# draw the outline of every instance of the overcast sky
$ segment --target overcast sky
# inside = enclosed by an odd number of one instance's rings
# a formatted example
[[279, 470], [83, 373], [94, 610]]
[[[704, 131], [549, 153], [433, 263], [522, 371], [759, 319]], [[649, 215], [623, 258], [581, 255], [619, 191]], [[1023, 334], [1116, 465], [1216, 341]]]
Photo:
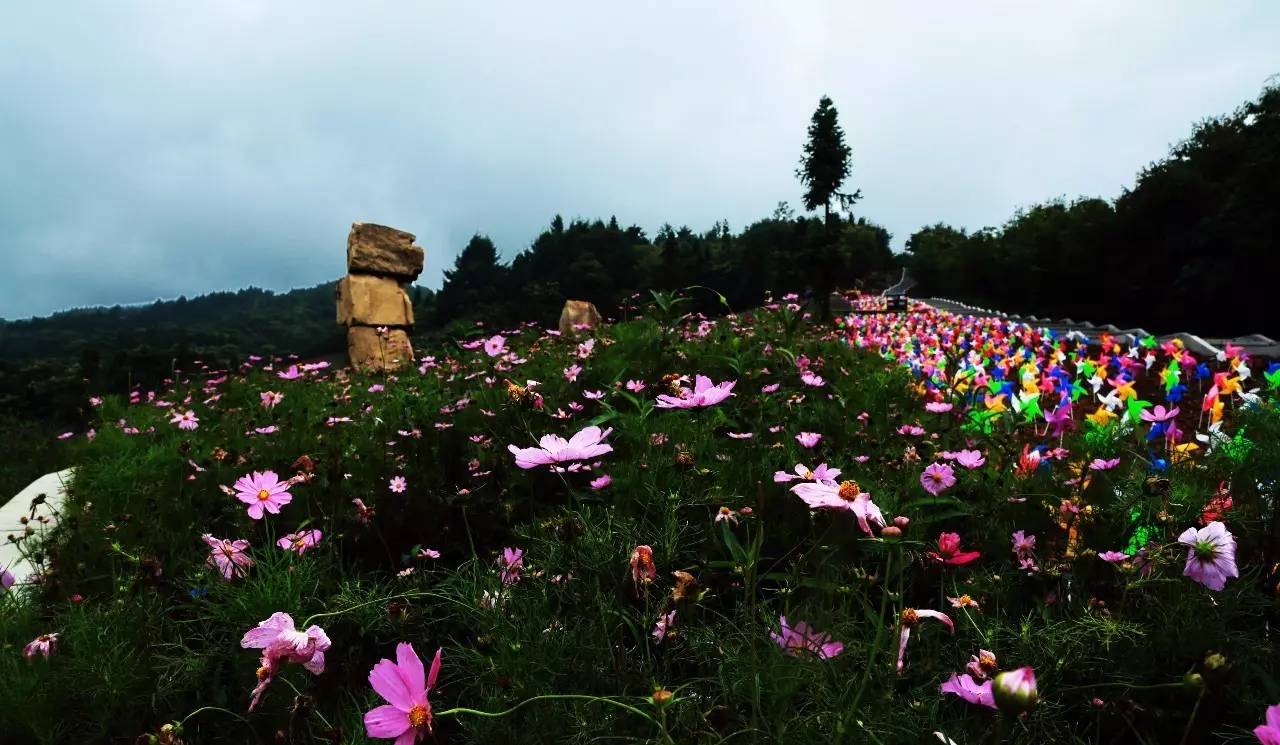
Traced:
[[7, 2], [0, 6], [0, 317], [19, 318], [74, 306], [139, 302], [253, 285], [275, 289], [310, 285], [342, 275], [346, 233], [352, 220], [382, 222], [417, 234], [428, 258], [421, 284], [436, 287], [461, 246], [476, 231], [488, 232], [508, 259], [526, 247], [553, 215], [617, 218], [652, 231], [665, 222], [705, 229], [723, 217], [736, 229], [801, 196], [793, 174], [810, 114], [822, 93], [834, 98], [853, 151], [853, 185], [865, 194], [855, 211], [890, 228], [896, 249], [917, 228], [938, 221], [974, 228], [1002, 223], [1020, 206], [1059, 196], [1114, 196], [1201, 118], [1226, 112], [1254, 96], [1280, 68], [1280, 2], [1253, 2], [796, 2], [359, 2], [220, 0], [206, 2]]

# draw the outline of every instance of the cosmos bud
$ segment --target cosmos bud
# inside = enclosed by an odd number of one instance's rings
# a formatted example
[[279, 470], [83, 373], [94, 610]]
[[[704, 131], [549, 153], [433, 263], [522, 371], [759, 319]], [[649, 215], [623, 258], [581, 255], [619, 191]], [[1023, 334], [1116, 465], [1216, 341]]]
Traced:
[[1019, 715], [1033, 710], [1038, 702], [1038, 690], [1034, 671], [1030, 666], [1003, 672], [995, 676], [992, 689], [995, 701], [1000, 710], [1010, 715]]

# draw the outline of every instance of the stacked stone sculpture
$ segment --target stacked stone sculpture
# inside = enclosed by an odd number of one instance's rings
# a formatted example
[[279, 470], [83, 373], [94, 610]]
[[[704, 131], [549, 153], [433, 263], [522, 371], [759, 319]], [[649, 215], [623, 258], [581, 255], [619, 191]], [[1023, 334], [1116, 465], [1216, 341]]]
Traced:
[[414, 244], [415, 236], [407, 232], [376, 224], [355, 222], [349, 232], [347, 251], [348, 274], [337, 283], [337, 324], [347, 327], [349, 362], [353, 367], [368, 371], [382, 371], [398, 369], [412, 363], [414, 358], [408, 334], [414, 323], [413, 307], [405, 287], [422, 272], [424, 261], [424, 248]]

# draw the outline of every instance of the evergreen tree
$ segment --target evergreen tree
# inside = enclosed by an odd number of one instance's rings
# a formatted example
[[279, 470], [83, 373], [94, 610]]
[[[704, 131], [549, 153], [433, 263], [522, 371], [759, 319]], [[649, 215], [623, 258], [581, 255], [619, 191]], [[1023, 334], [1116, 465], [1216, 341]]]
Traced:
[[806, 188], [803, 198], [806, 209], [814, 210], [821, 206], [824, 211], [824, 219], [830, 221], [831, 200], [837, 200], [842, 207], [847, 207], [860, 198], [860, 192], [842, 193], [840, 189], [851, 172], [851, 149], [845, 142], [844, 133], [838, 122], [838, 113], [831, 99], [823, 95], [811, 119], [803, 156], [796, 174]]

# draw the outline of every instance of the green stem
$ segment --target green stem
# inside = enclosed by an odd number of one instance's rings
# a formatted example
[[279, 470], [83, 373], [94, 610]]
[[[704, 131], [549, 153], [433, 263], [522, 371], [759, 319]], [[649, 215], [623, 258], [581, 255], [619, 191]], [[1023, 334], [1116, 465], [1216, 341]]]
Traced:
[[193, 711], [178, 722], [179, 726], [185, 725], [187, 721], [198, 714], [207, 711], [218, 711], [229, 715], [247, 724], [249, 723], [248, 719], [237, 713], [221, 707], [213, 706], [203, 706]]
[[1206, 692], [1206, 689], [1202, 687], [1194, 705], [1190, 716], [1179, 741], [1179, 745], [1185, 745], [1191, 731], [1200, 707]]
[[341, 615], [354, 610], [371, 605], [383, 603], [393, 600], [415, 598], [428, 596], [432, 593], [420, 592], [410, 592], [364, 602], [342, 609], [314, 614], [306, 619], [300, 626], [304, 629], [308, 627], [317, 619]]
[[1071, 692], [1071, 691], [1118, 687], [1133, 690], [1150, 690], [1168, 688], [1181, 687], [1185, 684], [1181, 682], [1174, 682], [1157, 684], [1139, 685], [1135, 685], [1123, 682], [1091, 684], [1078, 686], [1064, 687], [1056, 690], [1060, 693]]
[[628, 704], [608, 698], [582, 694], [546, 694], [531, 697], [505, 710], [498, 712], [486, 712], [464, 707], [456, 707], [434, 713], [435, 718], [465, 714], [490, 718], [499, 718], [510, 714], [531, 703], [542, 700], [575, 700], [612, 705], [642, 717], [659, 726], [663, 737], [663, 741], [669, 743], [673, 742], [662, 723], [652, 717], [649, 713]]

